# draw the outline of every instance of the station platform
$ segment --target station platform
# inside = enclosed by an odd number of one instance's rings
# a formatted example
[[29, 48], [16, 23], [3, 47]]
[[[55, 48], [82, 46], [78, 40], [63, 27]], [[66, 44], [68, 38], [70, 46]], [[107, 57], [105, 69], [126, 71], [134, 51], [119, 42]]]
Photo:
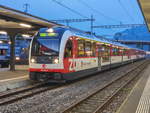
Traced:
[[15, 88], [21, 87], [27, 85], [31, 83], [29, 80], [28, 75], [28, 66], [26, 65], [17, 65], [16, 67], [16, 71], [9, 71], [9, 68], [0, 68], [0, 92]]
[[143, 75], [140, 79], [136, 84], [124, 102], [121, 106], [119, 110], [115, 113], [150, 113], [150, 65], [144, 70]]

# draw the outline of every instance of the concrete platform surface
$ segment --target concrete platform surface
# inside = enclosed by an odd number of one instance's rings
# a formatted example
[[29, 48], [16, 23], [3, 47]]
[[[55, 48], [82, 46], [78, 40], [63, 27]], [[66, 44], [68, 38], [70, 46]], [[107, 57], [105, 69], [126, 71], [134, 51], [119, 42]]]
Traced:
[[124, 102], [121, 106], [119, 110], [118, 109], [117, 113], [150, 113], [149, 109], [150, 107], [150, 64], [144, 71], [143, 75], [140, 79], [136, 84], [129, 95], [128, 96]]
[[28, 71], [27, 70], [25, 71], [18, 70], [20, 71], [16, 70], [18, 71], [0, 71], [0, 82], [6, 79], [12, 79], [18, 77], [19, 77], [19, 78], [24, 76], [28, 76]]
[[28, 66], [24, 66], [20, 65], [22, 66], [16, 66], [16, 71], [9, 71], [9, 69], [7, 68], [0, 68], [0, 92], [15, 88], [17, 88], [25, 86], [31, 84], [31, 81], [29, 80], [28, 73]]

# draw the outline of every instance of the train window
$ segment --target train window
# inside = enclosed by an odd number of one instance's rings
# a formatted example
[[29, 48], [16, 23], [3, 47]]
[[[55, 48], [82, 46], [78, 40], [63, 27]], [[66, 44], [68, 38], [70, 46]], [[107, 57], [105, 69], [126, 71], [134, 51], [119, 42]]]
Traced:
[[91, 56], [92, 54], [91, 46], [91, 42], [90, 41], [86, 41], [85, 44], [85, 55], [87, 56]]
[[65, 52], [65, 58], [70, 57], [72, 57], [72, 50], [73, 46], [72, 48], [73, 45], [71, 40], [68, 40], [66, 45]]
[[125, 49], [123, 49], [123, 54], [124, 56], [127, 55], [127, 50]]
[[6, 50], [2, 49], [0, 51], [0, 55], [6, 55]]
[[119, 55], [119, 49], [117, 48], [113, 48], [113, 55], [115, 56]]
[[109, 62], [110, 60], [110, 47], [109, 47], [105, 45], [103, 45], [102, 48], [102, 62]]
[[81, 57], [85, 56], [85, 41], [83, 40], [78, 40], [78, 56]]
[[96, 56], [96, 43], [94, 43], [96, 42], [92, 43], [92, 56]]
[[103, 48], [103, 56], [110, 56], [110, 48], [109, 47], [104, 45]]
[[119, 55], [122, 56], [123, 54], [123, 49], [119, 48]]

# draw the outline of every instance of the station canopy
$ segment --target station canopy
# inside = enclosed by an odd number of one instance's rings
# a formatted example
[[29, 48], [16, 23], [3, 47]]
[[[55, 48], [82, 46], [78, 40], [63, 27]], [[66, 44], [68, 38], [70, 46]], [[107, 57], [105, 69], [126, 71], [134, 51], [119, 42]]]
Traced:
[[147, 23], [147, 25], [149, 29], [150, 32], [150, 0], [138, 0], [139, 4], [144, 16]]
[[42, 18], [31, 15], [17, 10], [13, 9], [0, 5], [0, 31], [6, 31], [4, 30], [9, 31], [14, 30], [22, 32], [34, 33], [40, 28], [45, 27], [59, 26], [58, 24], [47, 20]]

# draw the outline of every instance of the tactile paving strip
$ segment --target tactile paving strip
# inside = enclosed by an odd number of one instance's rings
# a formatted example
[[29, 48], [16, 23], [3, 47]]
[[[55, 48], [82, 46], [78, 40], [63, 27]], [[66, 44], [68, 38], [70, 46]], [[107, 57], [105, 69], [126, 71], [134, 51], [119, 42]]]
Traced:
[[142, 95], [137, 108], [136, 113], [150, 113], [150, 75], [149, 77], [145, 87]]

